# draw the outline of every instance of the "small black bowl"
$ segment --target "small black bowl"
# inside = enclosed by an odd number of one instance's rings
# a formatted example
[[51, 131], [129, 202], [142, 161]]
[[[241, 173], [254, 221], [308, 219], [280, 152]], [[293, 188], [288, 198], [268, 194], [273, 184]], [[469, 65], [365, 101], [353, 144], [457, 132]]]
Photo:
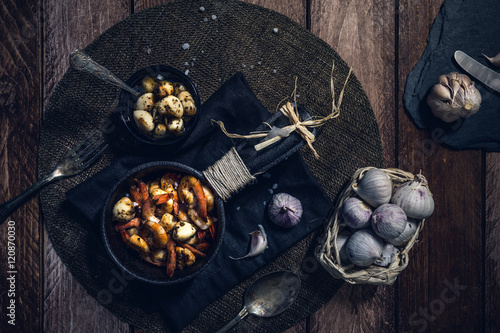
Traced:
[[101, 232], [106, 250], [117, 266], [138, 280], [149, 284], [166, 286], [176, 284], [187, 281], [193, 278], [209, 265], [218, 252], [223, 239], [225, 227], [225, 222], [223, 200], [216, 196], [216, 204], [214, 208], [217, 210], [216, 235], [215, 243], [205, 252], [207, 256], [202, 258], [198, 257], [193, 265], [182, 270], [176, 270], [173, 277], [169, 278], [166, 273], [166, 267], [160, 267], [149, 263], [142, 259], [137, 252], [127, 247], [123, 242], [119, 233], [114, 228], [116, 222], [112, 220], [112, 211], [115, 203], [129, 192], [130, 187], [134, 184], [134, 178], [141, 179], [146, 181], [158, 178], [167, 172], [174, 172], [192, 175], [203, 181], [205, 179], [202, 173], [192, 168], [178, 163], [166, 161], [159, 161], [141, 165], [129, 171], [116, 185], [110, 192], [106, 199], [104, 209], [101, 215]]
[[201, 111], [201, 105], [199, 93], [197, 88], [193, 81], [186, 75], [175, 68], [163, 65], [154, 65], [142, 69], [133, 74], [126, 83], [131, 87], [136, 89], [142, 92], [140, 85], [142, 80], [146, 77], [158, 78], [159, 75], [163, 79], [174, 83], [178, 82], [183, 84], [191, 94], [195, 102], [197, 109], [196, 114], [185, 124], [185, 130], [183, 134], [177, 136], [173, 134], [161, 139], [156, 139], [140, 131], [133, 118], [134, 106], [136, 100], [129, 92], [122, 90], [120, 95], [118, 107], [120, 111], [121, 118], [125, 126], [135, 139], [142, 143], [155, 146], [167, 146], [177, 144], [181, 141], [185, 140], [196, 125], [198, 121]]

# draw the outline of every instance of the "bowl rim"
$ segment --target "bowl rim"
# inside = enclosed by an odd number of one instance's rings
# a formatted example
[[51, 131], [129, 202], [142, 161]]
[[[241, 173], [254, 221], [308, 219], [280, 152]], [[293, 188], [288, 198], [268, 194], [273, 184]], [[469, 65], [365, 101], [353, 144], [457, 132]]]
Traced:
[[[183, 83], [191, 94], [197, 107], [197, 111], [194, 117], [190, 120], [189, 125], [185, 127], [185, 132], [181, 135], [157, 140], [139, 131], [136, 127], [133, 117], [133, 110], [130, 109], [129, 104], [130, 99], [133, 99], [129, 92], [122, 90], [119, 96], [118, 105], [121, 120], [127, 129], [135, 139], [142, 143], [154, 146], [170, 146], [185, 140], [187, 138], [198, 122], [202, 107], [198, 88], [194, 82], [187, 75], [175, 68], [167, 65], [155, 64], [140, 69], [131, 75], [126, 82], [128, 85], [134, 87], [138, 85], [133, 83], [143, 78], [148, 73], [155, 73], [160, 76], [162, 72], [168, 72], [173, 73], [173, 76]], [[169, 76], [163, 79], [168, 80]]]
[[[181, 163], [170, 161], [154, 161], [139, 165], [131, 169], [117, 181], [107, 194], [100, 216], [100, 231], [102, 240], [107, 253], [114, 263], [122, 270], [136, 279], [143, 282], [154, 285], [168, 286], [178, 284], [190, 280], [203, 271], [214, 259], [217, 256], [224, 238], [225, 228], [225, 217], [223, 200], [217, 196], [216, 199], [216, 205], [219, 214], [220, 234], [211, 255], [206, 260], [206, 262], [193, 272], [189, 274], [176, 279], [170, 278], [165, 275], [165, 279], [154, 279], [143, 276], [127, 267], [117, 256], [113, 250], [110, 241], [107, 237], [106, 224], [110, 222], [106, 217], [111, 198], [122, 184], [139, 172], [144, 171], [150, 168], [164, 167], [170, 169], [178, 169], [188, 174], [191, 174], [206, 182], [206, 179], [200, 171]], [[210, 184], [206, 183], [212, 190]]]

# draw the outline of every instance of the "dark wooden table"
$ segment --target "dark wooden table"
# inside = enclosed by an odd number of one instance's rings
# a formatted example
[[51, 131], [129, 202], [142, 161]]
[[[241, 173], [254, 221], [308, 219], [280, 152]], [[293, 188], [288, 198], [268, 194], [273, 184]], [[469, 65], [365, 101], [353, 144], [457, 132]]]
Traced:
[[[481, 151], [451, 151], [433, 140], [429, 132], [416, 129], [403, 107], [402, 100], [406, 78], [426, 47], [426, 38], [443, 0], [389, 0], [377, 1], [355, 0], [251, 0], [250, 2], [269, 8], [288, 16], [331, 45], [347, 63], [353, 67], [371, 102], [379, 124], [387, 165], [417, 172], [422, 169], [435, 196], [436, 210], [427, 222], [418, 244], [411, 250], [411, 263], [394, 285], [381, 287], [344, 285], [327, 305], [288, 332], [498, 332], [500, 309], [500, 211], [500, 154]], [[74, 48], [83, 48], [114, 24], [135, 12], [166, 2], [161, 0], [89, 0], [84, 2], [76, 0], [3, 0], [0, 4], [0, 202], [5, 201], [37, 180], [37, 147], [45, 108], [55, 86], [68, 68], [68, 55]], [[15, 222], [15, 251], [16, 265], [15, 296], [9, 295], [10, 289], [8, 261], [8, 223], [0, 225], [0, 332], [135, 332], [140, 331], [120, 321], [85, 292], [62, 263], [53, 249], [45, 231], [38, 197], [34, 197], [8, 219]], [[11, 299], [15, 300], [15, 326], [9, 325], [8, 308]]]

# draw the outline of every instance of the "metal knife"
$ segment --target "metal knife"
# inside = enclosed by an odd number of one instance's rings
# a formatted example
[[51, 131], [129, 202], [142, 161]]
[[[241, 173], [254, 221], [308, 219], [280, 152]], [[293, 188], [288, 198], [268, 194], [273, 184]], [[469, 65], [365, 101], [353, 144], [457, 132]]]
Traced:
[[461, 67], [471, 75], [484, 84], [495, 91], [500, 92], [500, 74], [485, 66], [480, 63], [461, 51], [457, 50], [454, 54], [454, 58]]

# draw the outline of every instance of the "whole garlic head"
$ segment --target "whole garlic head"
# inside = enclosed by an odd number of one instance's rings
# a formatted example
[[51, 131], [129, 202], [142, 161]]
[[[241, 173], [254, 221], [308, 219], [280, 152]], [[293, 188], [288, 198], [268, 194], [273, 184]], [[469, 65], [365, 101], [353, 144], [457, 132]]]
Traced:
[[446, 75], [441, 75], [438, 80], [438, 83], [434, 85], [427, 99], [427, 103], [436, 117], [446, 122], [452, 122], [462, 117], [467, 117], [475, 113], [479, 110], [482, 99], [479, 91], [475, 88], [474, 84], [467, 75], [452, 72]]

